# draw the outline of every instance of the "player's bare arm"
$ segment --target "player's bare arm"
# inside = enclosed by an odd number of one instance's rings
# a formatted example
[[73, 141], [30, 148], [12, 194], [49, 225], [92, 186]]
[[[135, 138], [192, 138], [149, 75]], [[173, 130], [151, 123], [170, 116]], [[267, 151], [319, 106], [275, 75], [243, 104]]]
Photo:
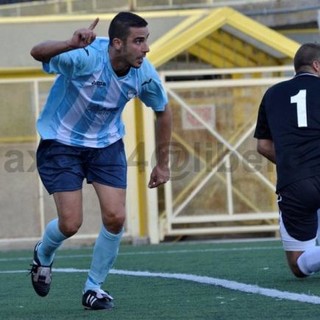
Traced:
[[268, 159], [270, 161], [274, 163], [276, 163], [276, 159], [274, 145], [273, 141], [268, 139], [258, 139], [257, 144], [257, 151], [262, 155]]
[[165, 111], [161, 112], [156, 112], [156, 159], [157, 163], [151, 172], [149, 184], [148, 183], [149, 188], [153, 188], [157, 187], [162, 184], [166, 183], [170, 179], [169, 158], [169, 147], [171, 139], [171, 134], [172, 118], [171, 109], [167, 105]]
[[59, 41], [46, 41], [36, 45], [32, 48], [30, 53], [32, 57], [36, 60], [43, 62], [49, 62], [51, 58], [61, 53], [80, 48], [84, 48], [90, 44], [95, 40], [96, 36], [94, 30], [99, 21], [99, 18], [96, 18], [93, 22], [88, 28], [84, 28], [76, 30], [73, 35], [69, 40]]

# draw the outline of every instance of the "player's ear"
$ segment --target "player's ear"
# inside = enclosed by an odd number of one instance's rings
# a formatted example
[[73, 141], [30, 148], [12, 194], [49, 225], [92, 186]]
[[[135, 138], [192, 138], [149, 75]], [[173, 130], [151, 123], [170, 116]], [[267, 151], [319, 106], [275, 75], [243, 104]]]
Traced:
[[112, 41], [112, 45], [116, 50], [120, 50], [122, 47], [123, 41], [119, 38], [114, 38]]
[[312, 67], [313, 67], [315, 71], [319, 72], [320, 70], [320, 60], [314, 60], [312, 63]]

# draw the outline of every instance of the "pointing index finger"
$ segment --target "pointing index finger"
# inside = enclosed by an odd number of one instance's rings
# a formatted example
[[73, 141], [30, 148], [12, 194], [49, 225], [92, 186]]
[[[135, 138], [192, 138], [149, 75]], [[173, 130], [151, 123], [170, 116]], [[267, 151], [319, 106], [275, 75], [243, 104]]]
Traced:
[[89, 27], [88, 29], [93, 30], [95, 28], [99, 21], [99, 18], [96, 18], [93, 22]]

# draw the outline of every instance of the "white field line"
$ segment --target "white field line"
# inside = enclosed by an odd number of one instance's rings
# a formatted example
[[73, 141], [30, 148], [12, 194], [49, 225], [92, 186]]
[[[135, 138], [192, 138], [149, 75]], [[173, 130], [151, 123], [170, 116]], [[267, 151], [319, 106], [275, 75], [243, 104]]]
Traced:
[[[157, 251], [153, 251], [121, 252], [120, 250], [119, 256], [143, 255], [174, 254], [187, 254], [192, 253], [215, 252], [228, 252], [232, 251], [237, 252], [245, 251], [278, 250], [282, 250], [282, 248], [279, 244], [279, 246], [259, 247], [251, 247], [235, 248], [237, 247], [229, 248], [218, 248], [196, 249], [182, 249]], [[69, 255], [58, 255], [54, 259], [69, 259], [84, 258], [91, 257], [91, 254]], [[32, 257], [17, 257], [13, 258], [0, 258], [0, 262], [21, 261], [32, 260]]]
[[[312, 295], [302, 294], [260, 287], [256, 285], [250, 285], [234, 281], [233, 281], [205, 276], [201, 276], [189, 274], [175, 273], [162, 273], [143, 271], [139, 271], [121, 270], [113, 269], [109, 272], [112, 274], [129, 276], [144, 277], [159, 278], [172, 279], [196, 282], [197, 283], [215, 286], [237, 291], [265, 296], [273, 298], [293, 301], [314, 304], [320, 304], [320, 297]], [[63, 268], [53, 268], [53, 272], [72, 273], [86, 273], [90, 270], [85, 269]], [[17, 270], [13, 271], [0, 271], [0, 274], [17, 273], [26, 273], [26, 270]]]

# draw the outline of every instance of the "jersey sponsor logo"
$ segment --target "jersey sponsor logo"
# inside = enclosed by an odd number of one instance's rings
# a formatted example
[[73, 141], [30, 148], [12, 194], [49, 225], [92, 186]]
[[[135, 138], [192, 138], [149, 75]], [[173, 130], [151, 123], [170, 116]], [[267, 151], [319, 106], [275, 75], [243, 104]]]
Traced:
[[91, 112], [92, 112], [96, 114], [102, 115], [106, 115], [106, 114], [110, 113], [110, 110], [103, 107], [99, 105], [95, 104], [92, 104], [87, 107], [87, 109]]
[[97, 80], [97, 82], [95, 79], [94, 82], [93, 80], [91, 84], [93, 85], [97, 85], [95, 86], [101, 87], [106, 86], [106, 82]]

